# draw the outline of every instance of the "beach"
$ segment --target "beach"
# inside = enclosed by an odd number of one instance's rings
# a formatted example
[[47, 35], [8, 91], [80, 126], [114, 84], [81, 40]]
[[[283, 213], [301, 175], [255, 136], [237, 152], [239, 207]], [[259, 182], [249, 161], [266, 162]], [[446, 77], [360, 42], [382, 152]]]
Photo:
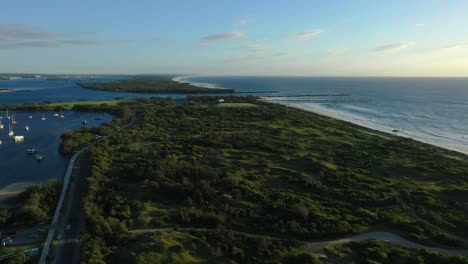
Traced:
[[354, 120], [332, 112], [324, 110], [319, 110], [319, 108], [314, 109], [303, 105], [297, 104], [290, 104], [275, 102], [276, 98], [266, 97], [261, 97], [261, 101], [262, 100], [266, 102], [282, 104], [283, 105], [294, 108], [310, 112], [320, 115], [336, 119], [347, 122], [374, 130], [390, 134], [394, 136], [408, 138], [437, 147], [457, 152], [468, 155], [468, 151], [465, 151], [428, 141], [422, 139], [398, 132], [393, 132], [390, 130], [384, 128], [380, 129], [366, 124], [365, 121]]

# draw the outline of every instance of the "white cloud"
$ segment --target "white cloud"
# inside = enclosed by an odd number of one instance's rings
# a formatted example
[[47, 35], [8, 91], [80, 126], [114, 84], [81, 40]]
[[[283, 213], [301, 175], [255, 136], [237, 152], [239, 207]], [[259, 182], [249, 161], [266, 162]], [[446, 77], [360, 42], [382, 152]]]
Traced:
[[293, 38], [297, 40], [309, 40], [316, 37], [325, 32], [324, 30], [320, 29], [316, 29], [312, 30], [304, 32], [299, 32], [293, 33]]
[[397, 43], [394, 43], [378, 46], [374, 49], [375, 51], [380, 52], [393, 52], [401, 50], [415, 44], [414, 42], [401, 42]]
[[448, 46], [443, 49], [456, 49], [464, 47], [468, 47], [468, 42], [462, 42], [460, 43], [455, 43]]
[[0, 41], [4, 42], [8, 41], [29, 40], [48, 39], [53, 38], [58, 35], [38, 28], [23, 25], [13, 24], [0, 24]]
[[59, 33], [55, 33], [39, 28], [31, 26], [15, 24], [0, 24], [0, 48], [6, 49], [25, 48], [53, 48], [68, 45], [94, 45], [98, 43], [94, 40], [84, 39], [60, 39], [68, 36], [72, 37], [88, 35], [94, 35], [94, 32], [79, 32]]
[[245, 36], [242, 32], [236, 31], [235, 32], [223, 33], [211, 35], [204, 37], [203, 40], [208, 41], [219, 41], [237, 39], [242, 38]]

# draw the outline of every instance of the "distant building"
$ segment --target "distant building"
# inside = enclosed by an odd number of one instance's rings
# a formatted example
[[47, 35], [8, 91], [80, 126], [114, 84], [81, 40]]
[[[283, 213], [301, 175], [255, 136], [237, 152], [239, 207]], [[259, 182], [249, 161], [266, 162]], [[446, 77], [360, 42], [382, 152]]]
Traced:
[[218, 99], [218, 103], [223, 103], [225, 100], [221, 98], [222, 99]]

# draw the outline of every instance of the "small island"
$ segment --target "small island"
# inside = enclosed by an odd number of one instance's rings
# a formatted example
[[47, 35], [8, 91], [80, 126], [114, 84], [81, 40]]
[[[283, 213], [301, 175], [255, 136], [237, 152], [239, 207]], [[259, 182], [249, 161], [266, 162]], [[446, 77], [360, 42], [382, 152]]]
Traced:
[[0, 81], [8, 80], [11, 78], [4, 76], [0, 76]]
[[210, 88], [199, 87], [186, 83], [181, 83], [174, 81], [168, 77], [152, 76], [150, 77], [142, 77], [126, 80], [119, 80], [108, 82], [81, 82], [77, 84], [84, 88], [109, 91], [122, 91], [140, 93], [152, 93], [175, 94], [216, 94], [237, 93], [238, 91], [232, 89]]

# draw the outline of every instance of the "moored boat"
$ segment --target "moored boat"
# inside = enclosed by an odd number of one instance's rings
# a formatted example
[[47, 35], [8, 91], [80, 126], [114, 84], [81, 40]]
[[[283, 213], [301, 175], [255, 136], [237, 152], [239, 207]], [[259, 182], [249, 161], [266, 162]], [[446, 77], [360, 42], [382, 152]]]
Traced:
[[26, 152], [28, 154], [33, 154], [37, 152], [35, 148], [31, 148], [33, 149], [27, 149]]
[[14, 132], [12, 128], [11, 123], [9, 125], [9, 131], [8, 136], [13, 136], [14, 134]]

